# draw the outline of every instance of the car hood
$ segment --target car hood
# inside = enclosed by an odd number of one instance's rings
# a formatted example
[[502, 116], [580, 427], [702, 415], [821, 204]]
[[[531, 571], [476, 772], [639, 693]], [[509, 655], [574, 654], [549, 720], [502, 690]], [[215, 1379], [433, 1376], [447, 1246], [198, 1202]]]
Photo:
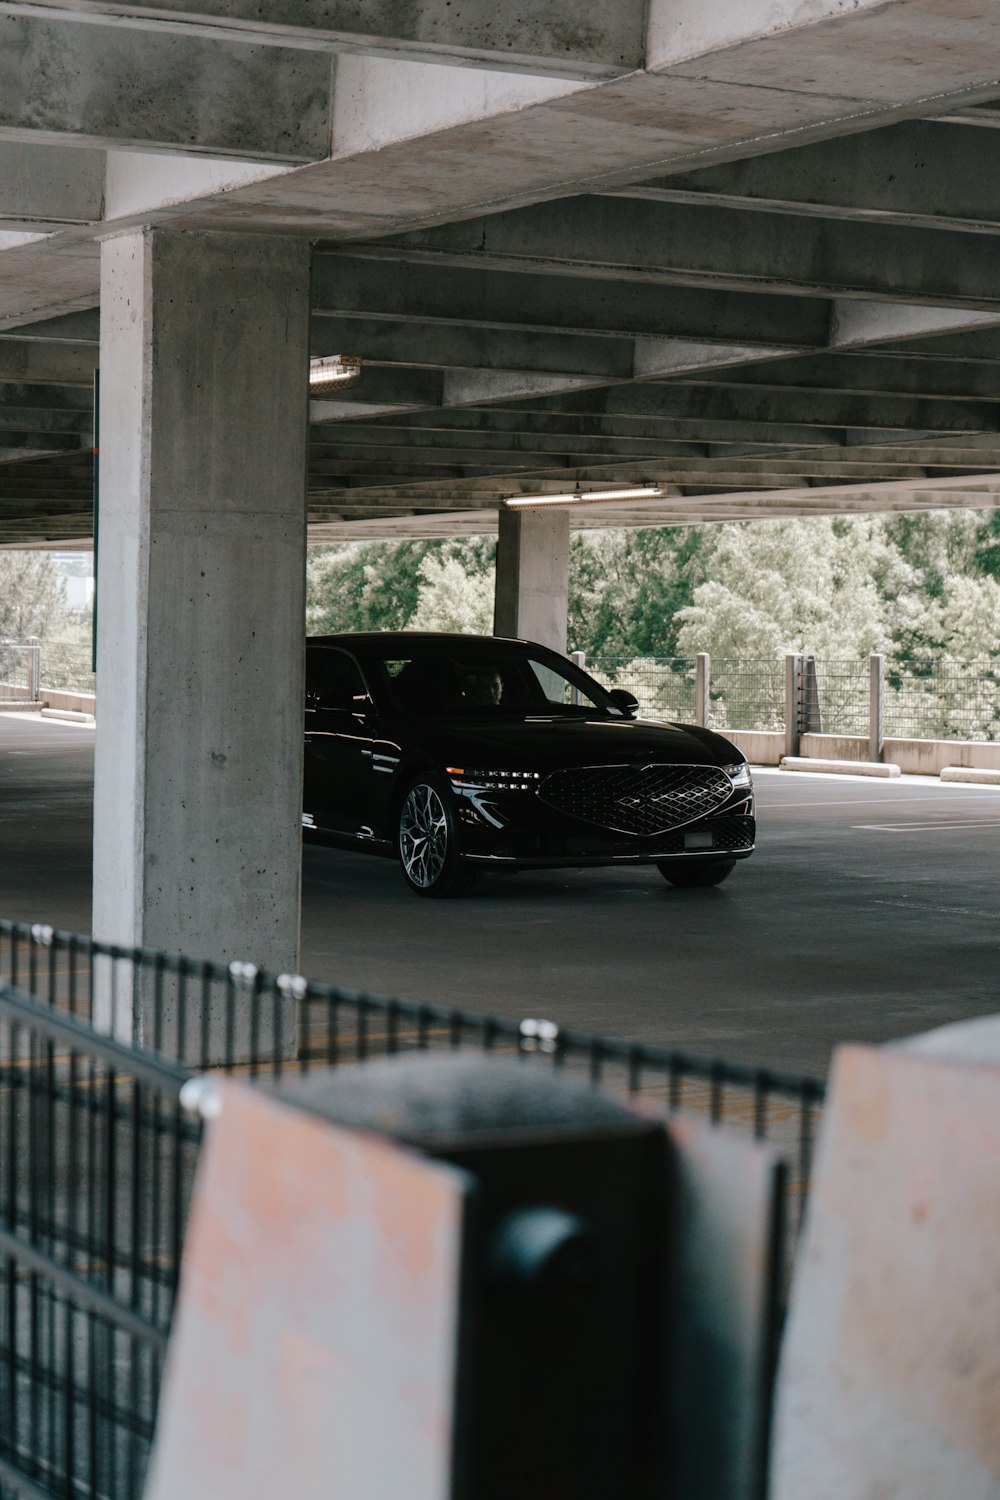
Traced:
[[572, 719], [532, 716], [487, 724], [470, 720], [452, 720], [447, 726], [437, 723], [431, 735], [436, 750], [447, 762], [468, 764], [472, 768], [541, 769], [598, 763], [645, 764], [653, 762], [724, 765], [743, 760], [741, 752], [720, 735], [698, 727], [651, 720]]

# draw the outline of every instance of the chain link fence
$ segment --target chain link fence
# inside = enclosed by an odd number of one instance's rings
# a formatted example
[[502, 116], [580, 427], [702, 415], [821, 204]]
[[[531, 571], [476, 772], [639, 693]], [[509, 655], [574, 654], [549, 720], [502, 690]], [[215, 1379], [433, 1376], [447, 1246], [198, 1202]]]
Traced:
[[92, 645], [90, 639], [56, 639], [43, 642], [41, 650], [41, 686], [49, 689], [94, 694], [96, 678], [93, 672]]
[[[1000, 657], [961, 661], [925, 658], [903, 663], [886, 662], [884, 670], [884, 734], [895, 739], [1000, 741]], [[717, 730], [784, 731], [786, 724], [785, 659], [705, 658], [709, 681], [707, 726]], [[869, 738], [871, 705], [871, 659], [805, 658], [801, 730]], [[642, 714], [688, 723], [698, 722], [696, 658], [656, 658], [598, 657], [584, 665], [605, 686], [626, 688], [638, 699]]]
[[38, 701], [39, 691], [40, 648], [37, 643], [0, 642], [0, 703], [32, 703]]
[[892, 737], [924, 739], [958, 739], [989, 742], [1000, 739], [1000, 659], [984, 659], [977, 661], [946, 661], [925, 659], [898, 665], [886, 664], [885, 733]]
[[608, 688], [622, 688], [632, 693], [638, 701], [642, 715], [682, 722], [692, 722], [696, 716], [696, 662], [694, 658], [645, 658], [603, 657], [586, 666], [591, 675]]

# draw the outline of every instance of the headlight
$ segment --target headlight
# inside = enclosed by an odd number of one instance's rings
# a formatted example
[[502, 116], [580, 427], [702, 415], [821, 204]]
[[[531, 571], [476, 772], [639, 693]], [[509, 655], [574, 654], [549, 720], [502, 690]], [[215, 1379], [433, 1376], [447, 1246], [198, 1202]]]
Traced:
[[722, 768], [732, 781], [734, 789], [752, 789], [752, 778], [748, 762], [746, 761], [725, 766]]
[[530, 771], [445, 767], [456, 791], [523, 791], [532, 790], [541, 778], [541, 773]]

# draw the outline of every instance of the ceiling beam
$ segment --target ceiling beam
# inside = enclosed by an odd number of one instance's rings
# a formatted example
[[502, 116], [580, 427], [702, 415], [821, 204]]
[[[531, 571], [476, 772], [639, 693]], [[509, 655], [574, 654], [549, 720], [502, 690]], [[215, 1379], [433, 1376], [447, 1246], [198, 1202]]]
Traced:
[[[313, 264], [312, 306], [318, 322], [325, 317], [449, 324], [495, 329], [558, 333], [572, 332], [625, 337], [659, 336], [785, 347], [820, 348], [828, 343], [830, 310], [827, 300], [636, 284], [627, 282], [540, 274], [530, 275], [369, 259], [347, 251], [316, 254]], [[323, 331], [314, 327], [314, 341]]]
[[[583, 15], [576, 0], [536, 0], [524, 7], [497, 6], [494, 0], [464, 0], [461, 6], [441, 6], [421, 0], [405, 5], [386, 0], [267, 0], [116, 0], [29, 0], [31, 11], [62, 21], [96, 21], [117, 27], [324, 51], [362, 51], [377, 55], [430, 62], [448, 62], [583, 79], [615, 77], [643, 67], [646, 0], [593, 0]], [[23, 13], [27, 5], [4, 0], [0, 13]]]
[[685, 173], [613, 190], [615, 196], [658, 202], [757, 210], [861, 222], [887, 223], [993, 234], [1000, 233], [1000, 138], [986, 138], [971, 126], [962, 127], [925, 121], [916, 121], [690, 173]]
[[1000, 286], [995, 273], [996, 253], [990, 237], [862, 223], [843, 224], [819, 218], [800, 218], [791, 223], [786, 215], [721, 208], [631, 201], [626, 206], [609, 197], [579, 197], [550, 204], [543, 204], [353, 246], [352, 253], [447, 266], [613, 278], [631, 281], [810, 296], [855, 297], [1000, 311]]
[[58, 20], [22, 14], [0, 14], [0, 141], [189, 152], [289, 163], [313, 161], [329, 155], [331, 126], [330, 59], [298, 50], [216, 41], [181, 34], [141, 33], [103, 25], [69, 26]]

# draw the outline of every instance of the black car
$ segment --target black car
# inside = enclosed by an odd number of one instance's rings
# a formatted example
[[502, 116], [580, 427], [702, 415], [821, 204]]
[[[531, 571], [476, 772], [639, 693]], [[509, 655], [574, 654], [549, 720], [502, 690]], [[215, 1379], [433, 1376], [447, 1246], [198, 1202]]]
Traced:
[[607, 690], [563, 656], [528, 641], [450, 634], [360, 633], [311, 638], [307, 641], [304, 826], [347, 846], [398, 857], [409, 886], [421, 896], [454, 896], [466, 892], [481, 871], [651, 863], [676, 886], [715, 886], [754, 850], [753, 786], [746, 760], [728, 740], [704, 728], [635, 718], [638, 702], [624, 690]]

